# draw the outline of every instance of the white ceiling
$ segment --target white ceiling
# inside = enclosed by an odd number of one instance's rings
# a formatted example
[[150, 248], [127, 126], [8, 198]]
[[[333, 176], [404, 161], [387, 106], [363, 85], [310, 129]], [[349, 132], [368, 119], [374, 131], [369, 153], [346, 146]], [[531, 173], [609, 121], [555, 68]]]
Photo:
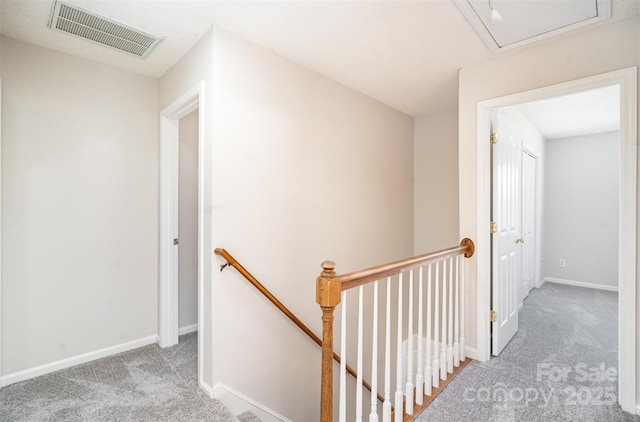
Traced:
[[[608, 19], [611, 15], [611, 0], [573, 0], [569, 1], [547, 0], [525, 1], [503, 0], [471, 0], [453, 0], [492, 52], [512, 48], [549, 37]], [[492, 14], [495, 10], [501, 19], [497, 21], [492, 20]]]
[[564, 96], [520, 104], [516, 107], [538, 130], [546, 140], [591, 134], [618, 131], [620, 127], [620, 93], [618, 85], [605, 87]]
[[[132, 72], [158, 78], [185, 53], [214, 24], [273, 51], [302, 65], [406, 113], [414, 116], [457, 107], [457, 73], [460, 68], [489, 58], [491, 54], [453, 3], [445, 0], [332, 1], [328, 0], [298, 1], [130, 0], [78, 0], [74, 3], [150, 33], [164, 37], [164, 41], [144, 61], [49, 29], [47, 24], [54, 0], [0, 0], [0, 33], [6, 36], [77, 56], [108, 64]], [[635, 16], [640, 9], [638, 0], [613, 0], [613, 16], [607, 23]], [[540, 0], [521, 0], [517, 3], [535, 2]], [[563, 4], [567, 0], [555, 0]]]

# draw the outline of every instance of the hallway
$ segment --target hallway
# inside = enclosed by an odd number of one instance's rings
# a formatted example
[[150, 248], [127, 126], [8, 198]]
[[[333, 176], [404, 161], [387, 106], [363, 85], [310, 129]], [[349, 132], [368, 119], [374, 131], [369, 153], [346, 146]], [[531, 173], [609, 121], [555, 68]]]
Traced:
[[519, 331], [500, 355], [485, 363], [473, 362], [466, 368], [416, 421], [498, 421], [502, 422], [513, 421], [640, 421], [640, 417], [623, 413], [617, 403], [617, 345], [618, 293], [570, 286], [547, 282], [542, 288], [532, 290], [520, 311]]
[[20, 422], [61, 421], [68, 422], [107, 421], [129, 422], [184, 421], [238, 421], [219, 400], [210, 399], [197, 385], [197, 332], [181, 336], [178, 345], [164, 349], [152, 345], [63, 370], [5, 387], [0, 392], [0, 421]]

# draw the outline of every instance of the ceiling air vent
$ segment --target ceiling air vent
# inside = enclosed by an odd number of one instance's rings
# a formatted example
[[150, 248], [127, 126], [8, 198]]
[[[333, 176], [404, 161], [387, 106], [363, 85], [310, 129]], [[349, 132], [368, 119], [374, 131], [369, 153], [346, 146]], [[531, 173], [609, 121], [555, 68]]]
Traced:
[[132, 27], [78, 6], [72, 3], [62, 0], [55, 0], [49, 27], [117, 50], [137, 57], [144, 58], [149, 54], [154, 47], [162, 41], [161, 37], [154, 36]]

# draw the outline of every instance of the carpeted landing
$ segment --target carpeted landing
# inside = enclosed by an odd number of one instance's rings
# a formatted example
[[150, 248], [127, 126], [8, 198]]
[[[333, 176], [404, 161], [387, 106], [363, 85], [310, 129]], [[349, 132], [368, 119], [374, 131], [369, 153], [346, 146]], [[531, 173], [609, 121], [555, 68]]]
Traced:
[[2, 388], [0, 392], [0, 421], [22, 422], [61, 421], [67, 422], [76, 421], [134, 421], [138, 422], [149, 421], [211, 421], [222, 422], [238, 420], [222, 403], [207, 396], [197, 385], [197, 332], [180, 337], [179, 345], [164, 349], [152, 345], [57, 372]]
[[542, 288], [532, 290], [519, 314], [519, 331], [499, 356], [485, 363], [471, 362], [416, 420], [421, 422], [476, 421], [508, 422], [515, 421], [549, 422], [562, 421], [596, 422], [615, 421], [640, 422], [640, 417], [623, 413], [617, 403], [617, 293], [550, 283], [546, 283]]
[[[531, 421], [540, 422], [570, 421], [591, 422], [617, 421], [640, 422], [640, 417], [623, 413], [617, 404], [617, 293], [547, 283], [540, 289], [533, 289], [519, 314], [519, 331], [501, 354], [485, 363], [471, 362], [416, 420], [420, 421], [491, 422]], [[221, 402], [210, 398], [197, 387], [197, 337], [195, 333], [181, 337], [178, 345], [165, 350], [153, 345], [5, 387], [0, 392], [0, 421], [141, 421], [256, 421], [253, 414], [247, 413], [235, 417]]]

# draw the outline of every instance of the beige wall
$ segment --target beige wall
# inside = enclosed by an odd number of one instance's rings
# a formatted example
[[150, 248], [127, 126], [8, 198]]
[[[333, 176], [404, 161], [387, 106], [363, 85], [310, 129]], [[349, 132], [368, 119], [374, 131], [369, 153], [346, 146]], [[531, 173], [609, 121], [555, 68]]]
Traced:
[[[3, 242], [24, 247], [3, 251], [3, 371], [10, 372], [157, 334], [158, 112], [200, 82], [204, 81], [204, 165], [204, 247], [225, 246], [319, 334], [321, 313], [315, 302], [314, 281], [323, 258], [335, 259], [341, 272], [410, 256], [413, 248], [413, 119], [223, 31], [215, 31], [215, 69], [213, 30], [158, 81], [141, 77], [10, 40], [3, 40], [3, 142]], [[200, 329], [203, 340], [203, 381], [206, 388], [220, 381], [296, 420], [314, 419], [318, 412], [320, 350], [232, 270], [212, 271], [221, 261], [206, 252], [204, 263], [204, 301], [213, 304]], [[25, 186], [25, 181], [33, 181], [35, 169], [41, 172], [39, 184]], [[30, 124], [36, 118], [47, 124]], [[44, 267], [32, 266], [41, 259]]]
[[[323, 259], [335, 259], [340, 273], [412, 255], [413, 244], [413, 120], [407, 116], [265, 50], [217, 29], [214, 36], [214, 234], [215, 246], [224, 247], [317, 333], [321, 333], [320, 309], [315, 302], [315, 278], [320, 272]], [[270, 304], [232, 268], [213, 275], [214, 355], [216, 379], [238, 390], [293, 420], [316, 420], [319, 413], [320, 349]]]
[[1, 41], [2, 57], [2, 245], [2, 370], [5, 375], [86, 353], [155, 335], [157, 331], [157, 176], [158, 172], [157, 81], [91, 62], [2, 37]]
[[[619, 167], [620, 137], [619, 131], [606, 133], [548, 140], [546, 145], [544, 220], [544, 276], [558, 279], [588, 283], [605, 287], [618, 288]], [[566, 261], [566, 267], [559, 267], [560, 258]]]
[[454, 109], [414, 118], [414, 127], [414, 254], [418, 255], [449, 247], [459, 243], [458, 198], [458, 145], [457, 141], [458, 127], [457, 109]]
[[[590, 30], [585, 30], [556, 39], [543, 42], [533, 46], [498, 55], [491, 60], [464, 68], [460, 72], [459, 103], [460, 228], [461, 236], [477, 238], [479, 231], [487, 228], [478, 226], [476, 205], [477, 193], [476, 168], [476, 126], [477, 102], [494, 98], [639, 65], [640, 16], [620, 22]], [[468, 334], [469, 345], [473, 347], [478, 343], [473, 325], [467, 325], [472, 330]], [[476, 280], [472, 280], [468, 289], [469, 298], [477, 298]], [[472, 258], [469, 263], [473, 275], [477, 267], [476, 259]], [[476, 315], [475, 303], [471, 301], [469, 311], [471, 315]]]
[[179, 327], [184, 328], [197, 324], [198, 296], [197, 270], [198, 266], [198, 230], [198, 201], [198, 109], [179, 120], [179, 257]]
[[[205, 81], [204, 164], [205, 251], [224, 246], [319, 334], [320, 313], [315, 301], [314, 280], [323, 259], [332, 258], [344, 272], [438, 248], [466, 236], [476, 239], [476, 105], [478, 101], [640, 64], [639, 18], [629, 20], [496, 55], [491, 60], [461, 69], [458, 116], [449, 110], [413, 119], [221, 30], [212, 30], [158, 81], [2, 38], [2, 191], [3, 247], [2, 256], [2, 370], [4, 374], [157, 333], [157, 276], [158, 112], [200, 81]], [[204, 300], [213, 305], [200, 327], [204, 348], [204, 382], [223, 382], [294, 420], [314, 420], [318, 415], [319, 350], [233, 270], [214, 271], [221, 259], [204, 253]], [[447, 174], [442, 180], [452, 185], [443, 191], [430, 181], [438, 169]], [[473, 324], [468, 323], [467, 342], [473, 348], [477, 342]], [[439, 212], [427, 198], [437, 196], [446, 204]], [[428, 222], [433, 212], [447, 224]], [[477, 296], [473, 279], [467, 297]], [[475, 316], [475, 302], [470, 301], [470, 315]], [[461, 189], [454, 188], [459, 173]]]

